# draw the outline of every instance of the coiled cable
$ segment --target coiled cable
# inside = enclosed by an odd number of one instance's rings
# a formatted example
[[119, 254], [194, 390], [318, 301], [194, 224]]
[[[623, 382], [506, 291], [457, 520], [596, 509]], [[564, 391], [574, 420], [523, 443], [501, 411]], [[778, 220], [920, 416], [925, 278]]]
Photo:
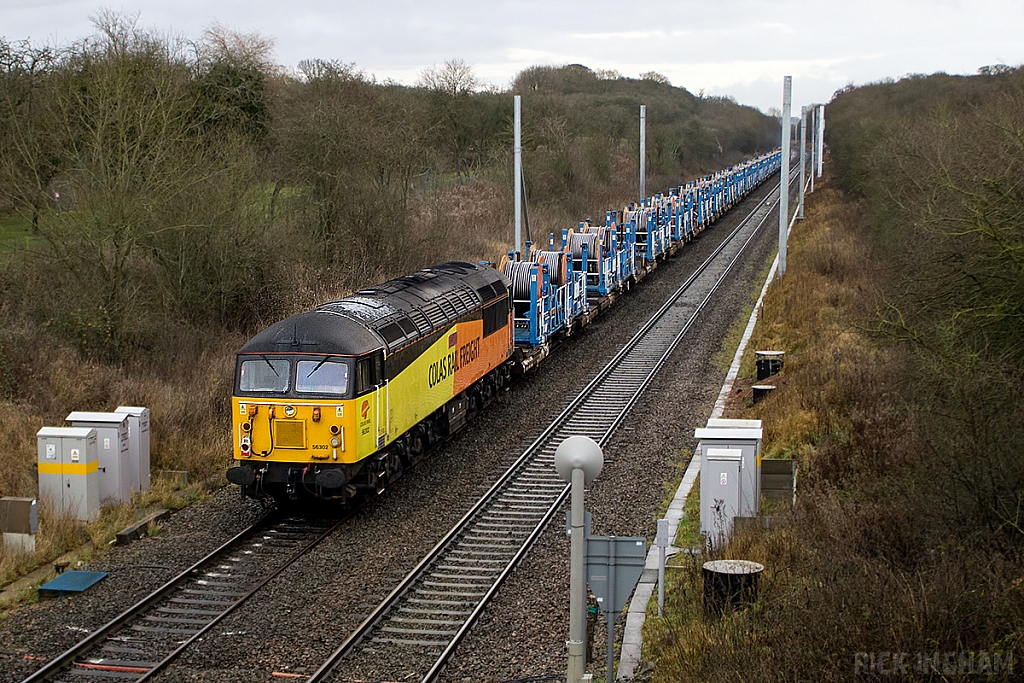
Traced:
[[587, 244], [588, 258], [596, 258], [598, 255], [598, 249], [599, 235], [595, 233], [577, 233], [571, 236], [569, 244], [570, 252], [574, 258], [581, 258], [583, 245]]
[[513, 298], [517, 300], [529, 300], [531, 297], [531, 271], [535, 264], [529, 261], [508, 261], [504, 267], [504, 275], [512, 282], [512, 288]]
[[567, 279], [567, 256], [565, 252], [559, 251], [536, 251], [531, 254], [531, 258], [534, 262], [545, 264], [548, 269], [550, 283], [557, 287], [564, 285]]

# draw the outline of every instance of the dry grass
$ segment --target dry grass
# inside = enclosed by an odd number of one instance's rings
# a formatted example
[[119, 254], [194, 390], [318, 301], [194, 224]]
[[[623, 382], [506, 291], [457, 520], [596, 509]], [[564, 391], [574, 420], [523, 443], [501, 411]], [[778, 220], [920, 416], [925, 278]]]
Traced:
[[0, 555], [0, 584], [6, 583], [89, 541], [102, 550], [120, 529], [136, 521], [144, 510], [155, 506], [177, 508], [201, 497], [209, 486], [219, 482], [230, 460], [228, 433], [234, 354], [241, 341], [240, 337], [211, 335], [166, 341], [176, 352], [117, 366], [82, 358], [75, 349], [54, 343], [42, 330], [27, 328], [7, 330], [7, 342], [0, 349], [10, 361], [16, 391], [11, 398], [0, 400], [0, 495], [38, 497], [36, 432], [44, 425], [59, 426], [71, 410], [112, 410], [119, 405], [143, 405], [151, 408], [151, 469], [187, 470], [194, 484], [178, 492], [165, 482], [154, 480], [151, 492], [136, 495], [131, 504], [103, 507], [98, 521], [86, 526], [55, 514], [42, 500], [36, 553], [27, 555], [4, 550]]
[[[860, 652], [1015, 652], [1019, 660], [1024, 641], [1024, 566], [1019, 553], [998, 551], [971, 541], [972, 531], [942, 525], [934, 512], [937, 498], [927, 495], [936, 474], [919, 434], [914, 406], [916, 378], [902, 346], [880, 343], [867, 332], [878, 293], [889, 285], [872, 255], [871, 240], [858, 219], [862, 208], [825, 183], [808, 202], [808, 218], [796, 227], [791, 239], [789, 272], [770, 289], [742, 371], [753, 375], [753, 350], [773, 348], [787, 351], [785, 372], [773, 379], [780, 388], [756, 406], [733, 404], [732, 415], [764, 420], [766, 456], [798, 458], [800, 499], [796, 509], [776, 515], [770, 530], [737, 535], [721, 555], [765, 563], [759, 600], [749, 608], [712, 620], [704, 619], [700, 559], [684, 557], [669, 577], [666, 618], [649, 618], [645, 630], [645, 656], [657, 660], [654, 681], [841, 681], [856, 678], [855, 655]], [[915, 680], [959, 680], [957, 676], [924, 674]]]

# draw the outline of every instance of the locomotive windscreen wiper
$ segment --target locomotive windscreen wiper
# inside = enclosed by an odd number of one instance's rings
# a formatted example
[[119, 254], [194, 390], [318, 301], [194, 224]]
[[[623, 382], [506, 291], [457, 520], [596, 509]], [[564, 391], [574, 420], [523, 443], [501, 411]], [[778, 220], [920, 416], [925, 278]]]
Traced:
[[277, 371], [274, 367], [273, 365], [265, 355], [261, 354], [260, 356], [266, 363], [271, 369], [274, 372], [275, 376], [280, 377], [279, 373]]
[[307, 379], [311, 377], [319, 368], [327, 362], [330, 358], [329, 356], [325, 356], [323, 360], [322, 360], [311, 370], [307, 376]]

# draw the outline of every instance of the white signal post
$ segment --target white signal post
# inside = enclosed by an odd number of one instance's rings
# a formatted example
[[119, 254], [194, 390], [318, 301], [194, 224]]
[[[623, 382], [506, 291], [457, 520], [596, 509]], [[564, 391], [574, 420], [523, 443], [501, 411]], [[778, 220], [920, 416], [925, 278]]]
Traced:
[[792, 76], [784, 76], [782, 117], [781, 164], [778, 243], [779, 257], [778, 273], [780, 277], [785, 275], [788, 220], [788, 201], [789, 195], [788, 188], [790, 147], [791, 143], [791, 102]]

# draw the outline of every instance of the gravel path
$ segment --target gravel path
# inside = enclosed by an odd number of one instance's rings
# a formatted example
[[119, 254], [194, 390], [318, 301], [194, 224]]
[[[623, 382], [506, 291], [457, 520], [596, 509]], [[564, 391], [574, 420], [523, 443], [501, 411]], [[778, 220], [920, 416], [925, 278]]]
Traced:
[[[157, 678], [161, 681], [268, 681], [273, 672], [310, 673], [445, 533], [685, 278], [754, 204], [749, 201], [655, 271], [600, 319], [566, 344], [458, 436], [409, 473], [392, 490], [289, 569]], [[730, 325], [751, 302], [756, 281], [774, 247], [769, 228], [713, 305], [672, 358], [606, 449], [605, 469], [588, 497], [596, 534], [653, 535], [656, 508], [666, 494], [664, 484], [681, 474], [682, 449], [693, 447], [692, 429], [705, 421], [725, 372], [711, 363]], [[171, 516], [160, 536], [115, 549], [89, 569], [111, 570], [109, 577], [82, 596], [48, 601], [19, 611], [1, 624], [0, 669], [4, 679], [21, 680], [41, 664], [23, 657], [53, 657], [254, 520], [263, 506], [241, 501], [233, 488]], [[557, 524], [546, 533], [501, 592], [451, 664], [446, 681], [497, 681], [563, 671], [568, 577], [568, 542]], [[402, 681], [400, 655], [390, 676]], [[595, 660], [604, 661], [601, 646], [595, 648]]]

